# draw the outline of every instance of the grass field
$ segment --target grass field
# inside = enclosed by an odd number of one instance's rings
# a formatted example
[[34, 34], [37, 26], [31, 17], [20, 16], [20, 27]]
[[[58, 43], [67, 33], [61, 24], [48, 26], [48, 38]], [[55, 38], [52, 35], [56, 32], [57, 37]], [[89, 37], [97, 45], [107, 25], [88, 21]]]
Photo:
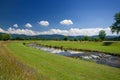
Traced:
[[[34, 75], [38, 77], [37, 79], [42, 80], [120, 80], [120, 70], [119, 68], [115, 68], [104, 65], [97, 64], [93, 62], [89, 62], [77, 59], [70, 58], [53, 54], [52, 54], [42, 51], [28, 47], [23, 45], [23, 42], [12, 42], [6, 45], [8, 46], [4, 47], [7, 48], [9, 52], [10, 53], [15, 56], [16, 60], [17, 59], [24, 64], [28, 66], [33, 69], [35, 73], [34, 72], [33, 77]], [[52, 43], [55, 43], [56, 46], [58, 42], [44, 42], [44, 44], [48, 44], [47, 43], [52, 45]], [[25, 74], [21, 74], [21, 72], [13, 66], [10, 66], [14, 68], [12, 69], [18, 70], [18, 73], [19, 71], [21, 75], [23, 75]], [[65, 44], [65, 42], [60, 43], [66, 45], [71, 42], [68, 42]], [[10, 76], [12, 75], [7, 73], [8, 76]], [[0, 71], [0, 74], [4, 74], [5, 73], [1, 73]], [[73, 43], [77, 45], [78, 47], [77, 43]], [[3, 62], [2, 62], [3, 64], [7, 64]], [[9, 68], [9, 63], [8, 64], [7, 62], [8, 66]], [[1, 70], [5, 68], [3, 66], [3, 68]], [[16, 80], [18, 79], [14, 79], [12, 80]], [[22, 69], [23, 70], [25, 71], [26, 70]], [[29, 79], [27, 80], [32, 80], [30, 79]], [[11, 68], [10, 71], [11, 73]], [[71, 44], [73, 44], [72, 42]]]
[[91, 51], [95, 51], [108, 53], [116, 55], [119, 55], [120, 57], [120, 42], [89, 42], [81, 41], [83, 42], [73, 41], [40, 41], [39, 43], [43, 45], [49, 45], [53, 47], [58, 46], [56, 47], [61, 47], [62, 45], [63, 48], [74, 49], [79, 49], [85, 51], [83, 50], [87, 51], [85, 50]]
[[31, 68], [22, 63], [9, 52], [11, 51], [8, 50], [5, 42], [0, 42], [0, 80], [33, 80], [37, 79], [35, 73], [30, 70]]

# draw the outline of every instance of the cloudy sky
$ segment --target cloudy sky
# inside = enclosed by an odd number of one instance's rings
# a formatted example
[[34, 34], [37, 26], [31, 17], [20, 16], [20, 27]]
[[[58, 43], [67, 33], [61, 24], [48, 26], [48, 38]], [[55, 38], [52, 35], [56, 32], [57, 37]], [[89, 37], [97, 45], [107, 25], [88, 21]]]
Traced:
[[93, 35], [97, 35], [100, 30], [105, 30], [108, 36], [109, 35], [115, 35], [110, 32], [110, 30], [109, 26], [110, 26], [114, 23], [114, 19], [113, 17], [115, 13], [120, 12], [120, 0], [0, 0], [0, 32], [2, 32], [14, 34], [23, 34], [30, 35], [49, 34], [54, 34], [71, 35], [75, 35], [73, 36], [80, 35], [87, 35], [91, 36]]

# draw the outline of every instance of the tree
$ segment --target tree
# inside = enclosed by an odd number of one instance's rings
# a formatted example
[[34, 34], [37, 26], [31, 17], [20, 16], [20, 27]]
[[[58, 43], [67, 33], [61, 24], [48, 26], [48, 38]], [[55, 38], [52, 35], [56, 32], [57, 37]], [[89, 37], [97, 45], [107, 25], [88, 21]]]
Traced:
[[112, 33], [115, 33], [115, 31], [118, 35], [120, 31], [120, 12], [119, 12], [117, 13], [116, 13], [114, 17], [115, 21], [115, 23], [111, 26], [110, 26]]
[[64, 40], [67, 41], [68, 39], [68, 37], [66, 36], [64, 36]]
[[15, 37], [15, 40], [24, 40], [24, 38], [19, 36]]
[[10, 40], [11, 39], [11, 35], [6, 33], [4, 34], [2, 34], [2, 40]]
[[99, 38], [102, 40], [104, 40], [106, 36], [106, 32], [104, 30], [100, 30], [102, 31], [99, 31]]
[[59, 41], [60, 39], [56, 37], [54, 40]]
[[72, 39], [75, 41], [78, 41], [78, 39], [76, 38]]
[[90, 40], [89, 36], [85, 35], [87, 36], [83, 36], [82, 39], [84, 41], [89, 41]]
[[2, 34], [0, 32], [0, 40], [2, 40]]
[[95, 42], [101, 41], [101, 39], [97, 37], [95, 38], [94, 39]]

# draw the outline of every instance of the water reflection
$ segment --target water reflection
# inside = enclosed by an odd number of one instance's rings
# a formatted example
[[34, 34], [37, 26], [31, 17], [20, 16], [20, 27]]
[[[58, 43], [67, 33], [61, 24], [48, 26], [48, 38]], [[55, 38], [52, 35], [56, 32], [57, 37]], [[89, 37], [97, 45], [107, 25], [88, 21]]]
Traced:
[[94, 52], [85, 52], [77, 51], [67, 50], [67, 51], [59, 49], [52, 48], [41, 46], [37, 44], [29, 44], [29, 46], [35, 48], [48, 52], [55, 54], [57, 54], [70, 57], [76, 58], [80, 58], [84, 60], [91, 60], [95, 62], [100, 64], [104, 64], [114, 67], [120, 68], [120, 57], [116, 56], [114, 56], [102, 53]]

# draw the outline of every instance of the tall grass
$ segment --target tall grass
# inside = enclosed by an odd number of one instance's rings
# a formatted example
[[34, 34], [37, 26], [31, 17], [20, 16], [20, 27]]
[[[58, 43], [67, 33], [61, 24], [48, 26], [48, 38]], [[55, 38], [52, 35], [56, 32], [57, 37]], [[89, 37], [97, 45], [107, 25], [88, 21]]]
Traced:
[[35, 73], [34, 69], [31, 68], [17, 60], [7, 49], [5, 44], [3, 43], [5, 42], [0, 42], [0, 80], [37, 80], [37, 76], [35, 75], [36, 71]]

